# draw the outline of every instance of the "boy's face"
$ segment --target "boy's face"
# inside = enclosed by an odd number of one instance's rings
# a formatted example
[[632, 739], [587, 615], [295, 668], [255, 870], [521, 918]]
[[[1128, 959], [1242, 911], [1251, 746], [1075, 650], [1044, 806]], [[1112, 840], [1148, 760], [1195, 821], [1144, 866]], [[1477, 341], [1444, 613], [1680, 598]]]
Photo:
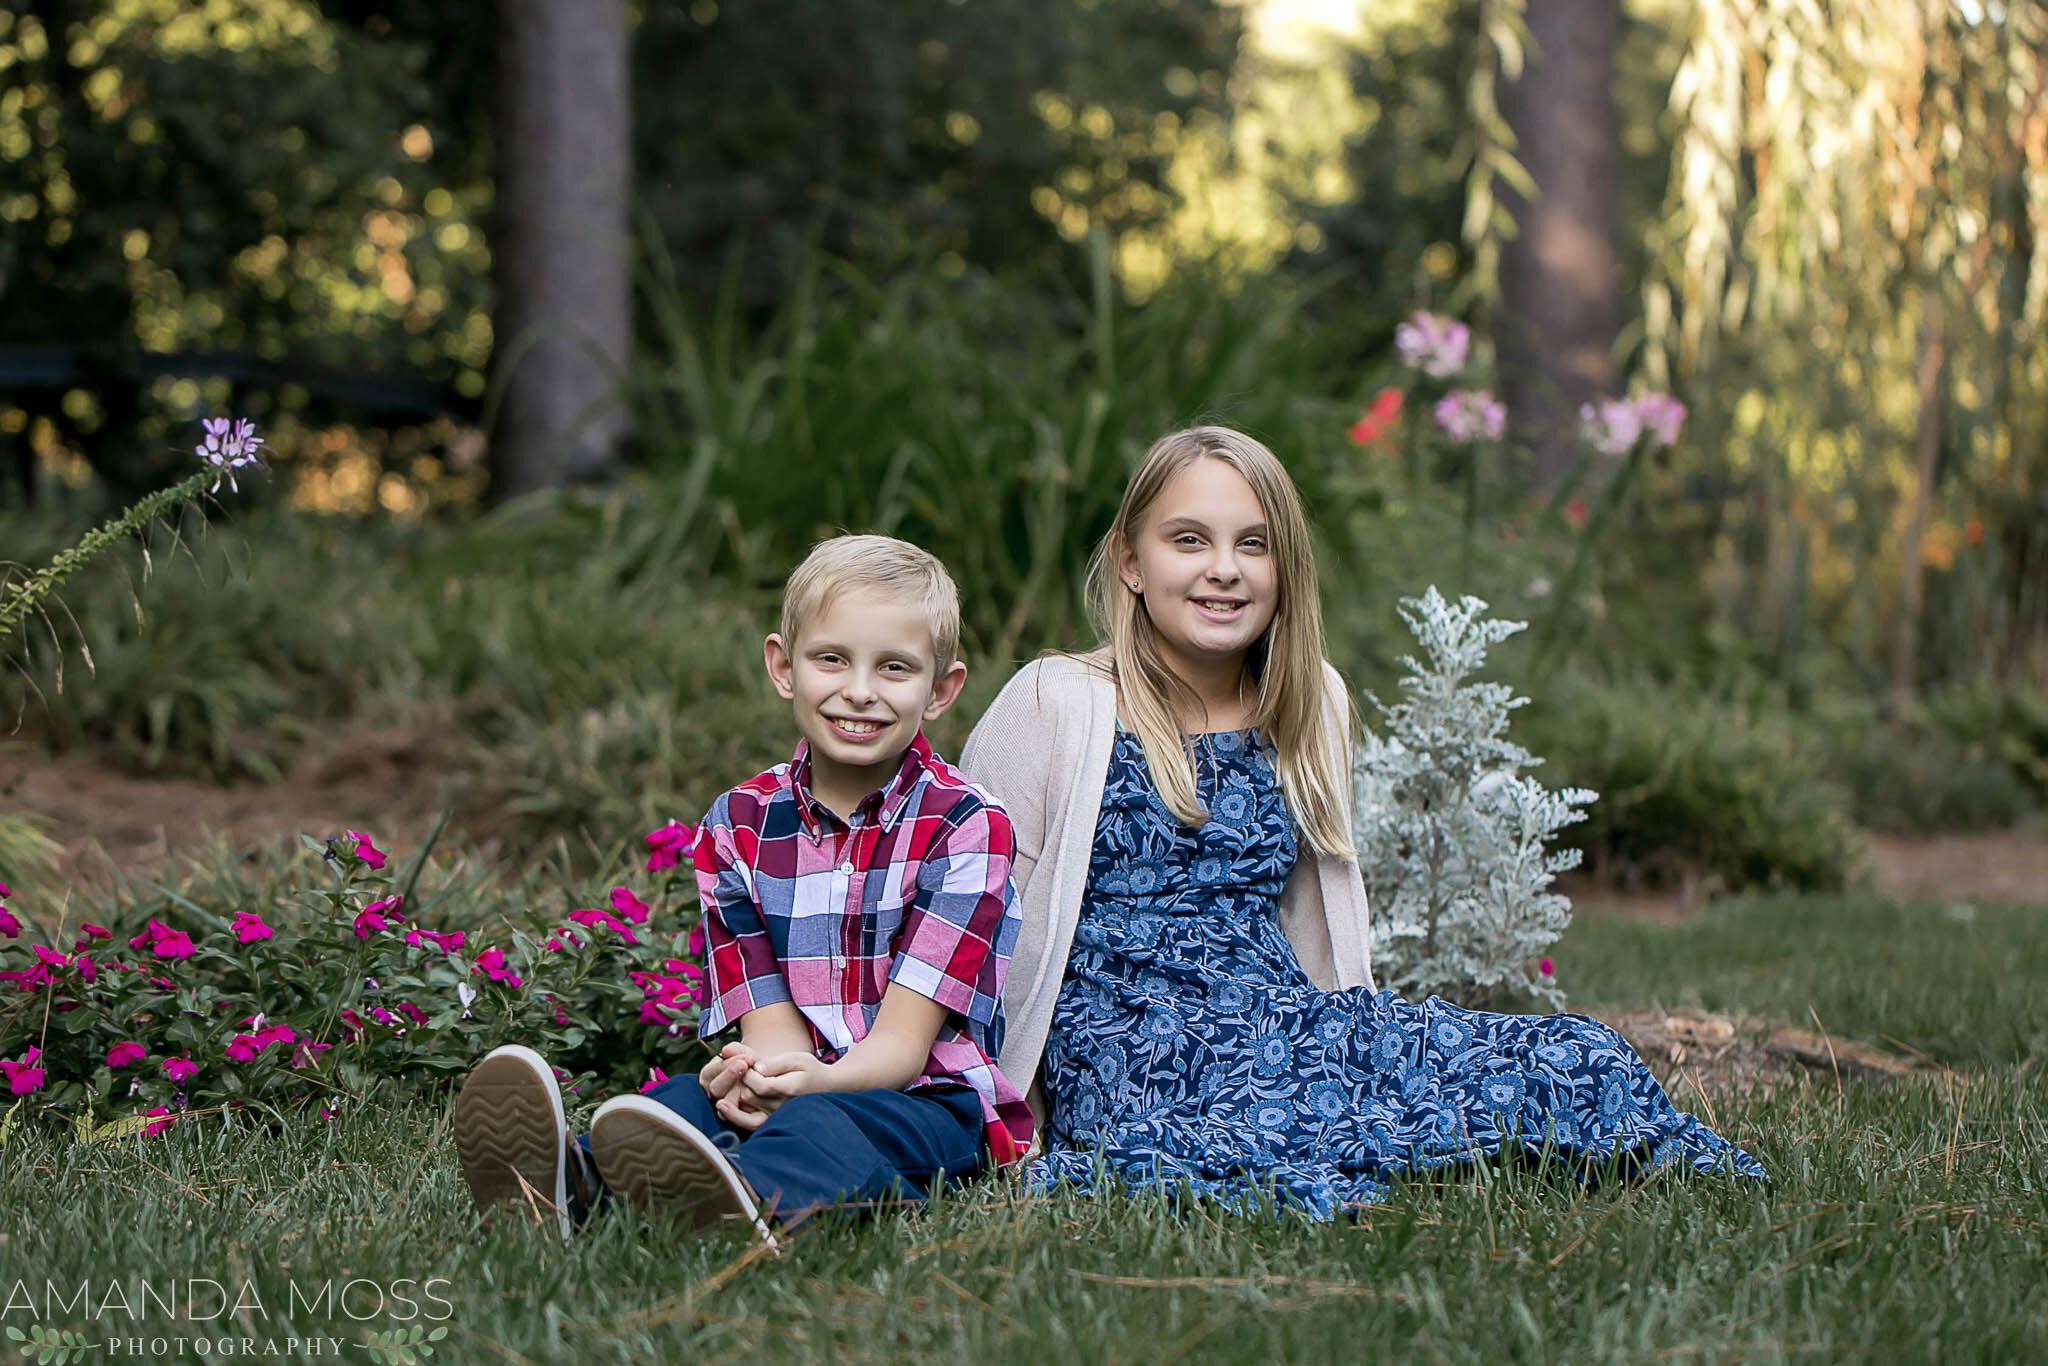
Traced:
[[763, 645], [767, 670], [780, 696], [793, 702], [797, 726], [810, 746], [813, 793], [841, 815], [890, 778], [924, 723], [939, 717], [956, 699], [966, 675], [965, 664], [956, 660], [942, 673], [936, 669], [930, 626], [918, 607], [867, 589], [837, 594], [802, 627], [798, 641], [785, 642], [779, 634], [770, 634]]

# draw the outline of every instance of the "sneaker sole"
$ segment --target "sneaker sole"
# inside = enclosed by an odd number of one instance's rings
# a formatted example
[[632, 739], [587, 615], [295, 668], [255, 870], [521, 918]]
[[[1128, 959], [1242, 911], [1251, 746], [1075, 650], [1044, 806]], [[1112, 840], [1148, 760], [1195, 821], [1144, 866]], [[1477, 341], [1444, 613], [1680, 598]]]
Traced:
[[460, 1166], [477, 1208], [490, 1216], [510, 1206], [524, 1212], [552, 1212], [565, 1238], [571, 1231], [565, 1172], [565, 1115], [550, 1070], [539, 1054], [516, 1045], [494, 1050], [471, 1071], [454, 1101], [452, 1122]]
[[713, 1227], [729, 1220], [743, 1221], [772, 1246], [775, 1242], [727, 1159], [707, 1137], [656, 1102], [628, 1096], [607, 1104], [594, 1119], [590, 1145], [600, 1173], [616, 1197], [641, 1210], [674, 1212], [699, 1229]]

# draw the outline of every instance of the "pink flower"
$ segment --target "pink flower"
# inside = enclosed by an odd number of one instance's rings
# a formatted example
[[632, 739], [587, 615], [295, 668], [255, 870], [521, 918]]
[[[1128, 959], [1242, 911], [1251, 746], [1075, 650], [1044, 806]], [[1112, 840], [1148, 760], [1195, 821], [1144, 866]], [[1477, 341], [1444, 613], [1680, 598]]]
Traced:
[[626, 887], [615, 887], [609, 894], [610, 902], [615, 912], [626, 920], [636, 925], [645, 923], [650, 916], [650, 908]]
[[1547, 980], [1555, 978], [1555, 965], [1553, 960], [1547, 956], [1539, 960], [1538, 969], [1540, 977]]
[[29, 1046], [21, 1060], [10, 1060], [0, 1059], [0, 1074], [6, 1077], [11, 1094], [18, 1096], [28, 1095], [39, 1089], [45, 1084], [46, 1070], [35, 1065], [42, 1052], [39, 1047]]
[[1634, 407], [1640, 427], [1651, 435], [1656, 446], [1669, 446], [1675, 443], [1687, 413], [1686, 406], [1670, 395], [1660, 392], [1652, 392], [1637, 398]]
[[667, 1073], [658, 1067], [650, 1067], [648, 1080], [639, 1088], [641, 1093], [646, 1093], [665, 1083], [670, 1079]]
[[646, 872], [658, 872], [674, 866], [683, 858], [692, 853], [697, 836], [697, 828], [672, 819], [662, 827], [646, 834], [645, 841], [652, 851], [646, 865]]
[[1445, 378], [1464, 368], [1468, 352], [1470, 336], [1468, 325], [1444, 316], [1418, 311], [1395, 330], [1395, 345], [1403, 362], [1435, 378]]
[[74, 960], [74, 965], [82, 978], [89, 983], [97, 980], [98, 968], [91, 957], [81, 953]]
[[25, 992], [37, 989], [49, 980], [49, 969], [40, 963], [32, 969], [20, 970], [0, 971], [0, 981], [14, 981], [17, 985], [17, 990]]
[[462, 931], [439, 933], [415, 927], [407, 931], [405, 942], [412, 946], [432, 945], [445, 955], [460, 952], [464, 944], [466, 932]]
[[165, 1058], [162, 1064], [162, 1072], [174, 1083], [181, 1084], [197, 1074], [199, 1069], [196, 1064], [184, 1057]]
[[569, 919], [592, 929], [603, 927], [615, 931], [627, 945], [637, 945], [639, 941], [630, 928], [609, 913], [597, 909], [586, 908], [571, 911]]
[[239, 942], [245, 944], [274, 937], [274, 930], [262, 919], [253, 913], [242, 911], [236, 913], [232, 928]]
[[559, 953], [573, 948], [580, 949], [582, 942], [575, 932], [564, 927], [558, 935], [551, 935], [545, 946], [551, 951]]
[[386, 854], [375, 847], [369, 836], [353, 830], [348, 830], [345, 837], [356, 842], [355, 855], [365, 866], [374, 871], [381, 870], [386, 866]]
[[355, 918], [354, 927], [357, 938], [367, 939], [372, 933], [384, 931], [393, 923], [402, 922], [404, 918], [398, 909], [403, 899], [402, 895], [395, 895], [371, 903]]
[[41, 964], [47, 968], [63, 968], [71, 965], [71, 958], [40, 944], [32, 945], [33, 952]]
[[692, 928], [686, 940], [686, 947], [689, 952], [700, 957], [705, 955], [707, 947], [706, 932], [702, 921]]
[[110, 1068], [117, 1068], [144, 1061], [147, 1056], [147, 1048], [139, 1042], [123, 1041], [111, 1046], [106, 1056], [106, 1065]]
[[481, 971], [492, 981], [500, 982], [515, 988], [523, 985], [523, 980], [505, 966], [503, 949], [493, 948], [479, 954], [471, 972]]
[[325, 1043], [317, 1043], [309, 1039], [298, 1041], [290, 1062], [290, 1067], [294, 1069], [302, 1069], [317, 1060], [317, 1054], [328, 1050], [333, 1046]]
[[224, 1049], [226, 1057], [235, 1062], [248, 1062], [257, 1057], [262, 1047], [254, 1037], [245, 1033], [238, 1033]]
[[189, 937], [182, 931], [173, 930], [153, 916], [147, 923], [144, 931], [128, 941], [130, 948], [140, 949], [147, 947], [157, 957], [164, 959], [186, 959], [193, 955], [195, 948]]
[[1481, 436], [1489, 440], [1498, 440], [1505, 431], [1505, 407], [1487, 390], [1455, 390], [1447, 394], [1434, 405], [1433, 414], [1438, 425], [1457, 444], [1469, 444]]
[[0, 935], [11, 939], [19, 937], [22, 929], [21, 923], [4, 905], [0, 905]]
[[1603, 398], [1597, 401], [1582, 404], [1580, 410], [1581, 431], [1586, 440], [1600, 453], [1611, 456], [1625, 456], [1634, 446], [1643, 430], [1643, 421], [1636, 405], [1624, 400]]
[[180, 1118], [163, 1106], [153, 1106], [142, 1112], [147, 1117], [167, 1116], [145, 1126], [144, 1131], [146, 1137], [158, 1137]]
[[89, 922], [84, 922], [80, 927], [82, 943], [95, 939], [112, 939], [112, 932], [105, 927]]

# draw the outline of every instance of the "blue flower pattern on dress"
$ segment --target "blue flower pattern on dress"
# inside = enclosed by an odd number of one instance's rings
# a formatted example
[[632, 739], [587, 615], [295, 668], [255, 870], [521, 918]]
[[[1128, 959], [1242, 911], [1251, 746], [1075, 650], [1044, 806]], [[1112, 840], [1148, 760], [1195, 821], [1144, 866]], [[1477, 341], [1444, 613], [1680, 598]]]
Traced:
[[1416, 1006], [1387, 991], [1320, 991], [1306, 978], [1278, 923], [1278, 901], [1298, 853], [1269, 748], [1251, 731], [1197, 736], [1194, 754], [1209, 820], [1197, 830], [1182, 826], [1154, 791], [1136, 736], [1120, 730], [1113, 750], [1083, 904], [1044, 1059], [1048, 1153], [1029, 1172], [1034, 1189], [1092, 1188], [1102, 1173], [1130, 1188], [1186, 1189], [1247, 1209], [1264, 1194], [1318, 1219], [1386, 1197], [1391, 1177], [1471, 1162], [1515, 1140], [1587, 1180], [1610, 1162], [1637, 1172], [1670, 1164], [1764, 1179], [1762, 1165], [1675, 1107], [1632, 1049], [1611, 1028], [1582, 1015], [1523, 1016], [1469, 1011], [1434, 997]]

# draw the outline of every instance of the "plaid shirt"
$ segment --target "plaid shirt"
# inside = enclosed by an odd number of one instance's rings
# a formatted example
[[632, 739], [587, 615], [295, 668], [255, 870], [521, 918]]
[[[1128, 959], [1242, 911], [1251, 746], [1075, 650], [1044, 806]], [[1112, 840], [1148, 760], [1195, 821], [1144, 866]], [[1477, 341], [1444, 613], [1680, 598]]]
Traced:
[[753, 1009], [790, 1000], [809, 1023], [819, 1056], [834, 1059], [867, 1035], [888, 984], [897, 981], [949, 1009], [922, 1074], [907, 1088], [964, 1083], [980, 1096], [991, 1158], [999, 1166], [1024, 1155], [1034, 1123], [1026, 1103], [992, 1062], [1003, 1041], [1002, 984], [1019, 926], [1010, 871], [1016, 845], [1010, 819], [995, 800], [934, 754], [920, 733], [891, 781], [858, 804], [849, 826], [810, 793], [809, 745], [801, 742], [791, 760], [719, 796], [704, 819], [693, 855], [704, 910], [711, 997], [700, 1017], [700, 1034], [709, 1038]]

